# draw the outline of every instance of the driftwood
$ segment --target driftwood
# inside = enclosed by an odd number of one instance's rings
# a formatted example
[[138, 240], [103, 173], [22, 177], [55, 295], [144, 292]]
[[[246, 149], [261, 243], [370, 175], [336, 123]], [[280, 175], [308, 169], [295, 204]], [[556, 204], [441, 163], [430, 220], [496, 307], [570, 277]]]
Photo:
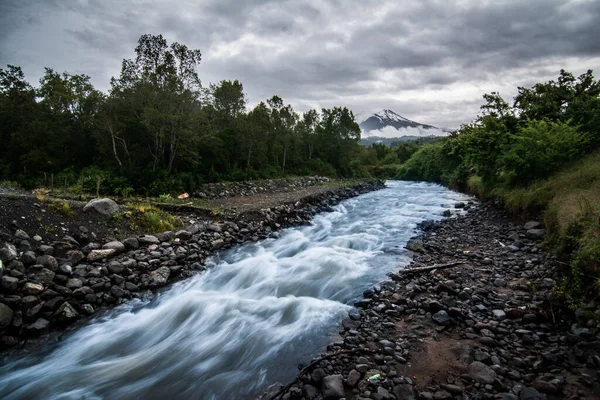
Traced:
[[398, 271], [398, 274], [406, 274], [419, 273], [426, 272], [439, 269], [444, 269], [466, 264], [466, 263], [462, 261], [457, 261], [459, 262], [454, 262], [443, 264], [437, 264], [432, 266], [422, 267], [407, 269], [403, 269]]
[[344, 350], [334, 353], [328, 354], [319, 358], [312, 362], [302, 369], [299, 372], [295, 379], [287, 385], [281, 389], [275, 394], [268, 400], [275, 400], [279, 398], [289, 390], [293, 385], [299, 381], [304, 374], [321, 362], [330, 358], [343, 354], [358, 352], [372, 352], [371, 350], [362, 348], [356, 348], [354, 349]]

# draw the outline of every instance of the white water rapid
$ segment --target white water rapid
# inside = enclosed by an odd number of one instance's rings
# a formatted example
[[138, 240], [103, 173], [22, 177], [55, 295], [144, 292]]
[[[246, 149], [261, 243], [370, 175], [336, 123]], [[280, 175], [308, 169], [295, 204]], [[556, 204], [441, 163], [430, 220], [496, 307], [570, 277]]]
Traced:
[[344, 201], [335, 207], [335, 211], [316, 215], [311, 225], [283, 230], [279, 238], [238, 246], [222, 253], [208, 272], [175, 285], [148, 302], [135, 301], [121, 306], [80, 328], [64, 340], [39, 352], [0, 367], [0, 399], [236, 399], [253, 398], [268, 385], [277, 381], [286, 383], [295, 377], [298, 362], [305, 362], [322, 350], [339, 328], [338, 324], [366, 288], [385, 278], [386, 274], [408, 263], [409, 259], [404, 247], [419, 222], [429, 219], [440, 219], [442, 212], [467, 197], [437, 185], [390, 181], [387, 188]]

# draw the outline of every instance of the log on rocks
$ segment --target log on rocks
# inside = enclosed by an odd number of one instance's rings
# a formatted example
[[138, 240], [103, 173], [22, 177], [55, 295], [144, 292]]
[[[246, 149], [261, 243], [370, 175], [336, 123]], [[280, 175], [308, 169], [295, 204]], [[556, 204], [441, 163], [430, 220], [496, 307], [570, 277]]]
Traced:
[[450, 268], [457, 266], [467, 264], [464, 262], [460, 261], [458, 262], [454, 262], [443, 264], [437, 264], [432, 266], [422, 267], [407, 269], [400, 270], [399, 269], [398, 274], [410, 274], [426, 272], [434, 270]]

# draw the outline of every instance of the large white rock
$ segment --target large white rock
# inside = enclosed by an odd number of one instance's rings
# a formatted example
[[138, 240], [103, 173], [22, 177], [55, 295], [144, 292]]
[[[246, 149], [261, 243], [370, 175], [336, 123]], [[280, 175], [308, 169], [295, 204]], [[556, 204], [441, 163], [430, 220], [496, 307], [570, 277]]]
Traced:
[[119, 207], [117, 203], [113, 200], [108, 198], [103, 198], [101, 199], [95, 199], [91, 200], [84, 206], [83, 210], [84, 212], [93, 211], [103, 216], [107, 217], [111, 217], [119, 212]]

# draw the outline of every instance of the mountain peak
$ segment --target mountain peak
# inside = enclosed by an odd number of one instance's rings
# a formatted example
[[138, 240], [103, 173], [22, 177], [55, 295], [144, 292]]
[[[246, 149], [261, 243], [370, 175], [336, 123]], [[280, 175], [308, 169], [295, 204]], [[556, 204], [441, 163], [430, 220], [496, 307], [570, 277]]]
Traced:
[[384, 109], [375, 113], [360, 123], [360, 126], [363, 132], [363, 137], [376, 136], [391, 138], [399, 138], [405, 136], [425, 137], [432, 136], [447, 136], [449, 132], [431, 125], [424, 124], [410, 120], [402, 116], [390, 109]]

